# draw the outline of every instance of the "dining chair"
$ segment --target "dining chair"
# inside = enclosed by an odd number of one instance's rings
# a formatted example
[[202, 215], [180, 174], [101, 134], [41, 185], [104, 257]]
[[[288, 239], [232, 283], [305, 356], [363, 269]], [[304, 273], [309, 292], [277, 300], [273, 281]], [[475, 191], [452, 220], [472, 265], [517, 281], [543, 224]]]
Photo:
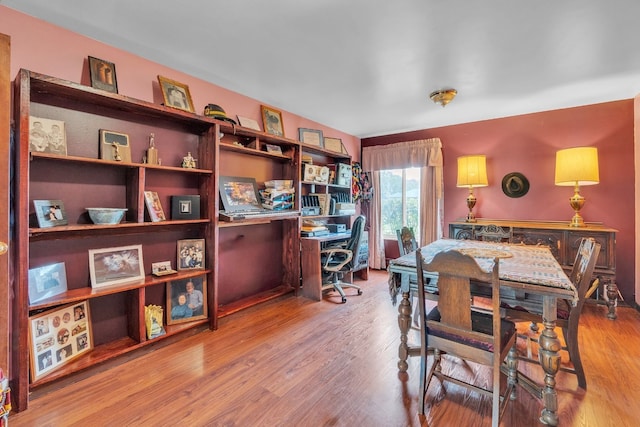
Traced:
[[399, 255], [402, 256], [414, 251], [418, 248], [418, 246], [413, 229], [405, 226], [400, 229], [401, 230], [396, 230], [397, 239], [399, 248]]
[[[453, 250], [437, 253], [431, 262], [426, 263], [419, 248], [416, 252], [418, 287], [418, 300], [420, 315], [421, 358], [419, 398], [419, 413], [424, 414], [426, 394], [433, 377], [462, 386], [491, 397], [492, 401], [492, 425], [497, 426], [509, 400], [516, 399], [515, 386], [517, 382], [517, 356], [515, 347], [516, 329], [513, 322], [501, 318], [500, 304], [499, 259], [494, 260], [491, 272], [484, 271], [471, 256]], [[492, 380], [490, 386], [476, 385], [464, 379], [454, 371], [446, 375], [442, 369], [442, 353], [492, 367]], [[484, 283], [492, 288], [492, 312], [479, 312], [472, 309], [471, 281]], [[438, 274], [439, 304], [427, 313], [425, 301], [424, 271]], [[427, 355], [433, 349], [434, 360], [427, 374]], [[501, 395], [504, 374], [500, 370], [505, 362], [506, 385]]]
[[[573, 367], [560, 366], [561, 371], [573, 373], [577, 376], [579, 387], [586, 390], [587, 385], [578, 345], [579, 318], [584, 304], [586, 300], [599, 283], [598, 279], [592, 280], [593, 272], [602, 246], [592, 238], [582, 238], [569, 278], [577, 290], [578, 300], [574, 306], [571, 301], [560, 300], [558, 304], [556, 326], [561, 327], [565, 343], [561, 350], [568, 352]], [[515, 307], [503, 305], [506, 317], [516, 322], [526, 321], [542, 323], [542, 315], [530, 312], [519, 306]], [[534, 336], [519, 334], [520, 338], [528, 340], [527, 347], [529, 348], [531, 342], [537, 343], [538, 339]], [[532, 358], [528, 353], [527, 356], [519, 356], [521, 360], [534, 363], [539, 363], [538, 359]]]

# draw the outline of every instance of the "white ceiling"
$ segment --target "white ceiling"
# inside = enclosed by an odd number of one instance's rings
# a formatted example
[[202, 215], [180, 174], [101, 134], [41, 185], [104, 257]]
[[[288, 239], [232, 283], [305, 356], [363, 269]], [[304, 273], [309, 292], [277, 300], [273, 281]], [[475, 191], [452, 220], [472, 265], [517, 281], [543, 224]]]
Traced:
[[[223, 1], [113, 0], [0, 0], [1, 4], [256, 99], [273, 106], [360, 137], [365, 137], [630, 98], [640, 93], [640, 0], [480, 0], [234, 0]], [[443, 87], [456, 87], [459, 96], [444, 109], [428, 100], [429, 92]]]

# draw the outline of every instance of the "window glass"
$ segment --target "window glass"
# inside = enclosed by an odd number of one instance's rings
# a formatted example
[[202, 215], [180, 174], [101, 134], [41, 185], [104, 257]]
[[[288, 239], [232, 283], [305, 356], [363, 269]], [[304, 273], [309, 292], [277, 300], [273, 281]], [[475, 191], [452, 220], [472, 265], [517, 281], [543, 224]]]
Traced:
[[385, 239], [397, 239], [396, 232], [404, 226], [412, 227], [415, 235], [419, 237], [420, 199], [420, 168], [408, 168], [406, 169], [385, 170], [380, 172], [380, 177], [381, 187], [380, 192], [381, 202], [382, 232]]

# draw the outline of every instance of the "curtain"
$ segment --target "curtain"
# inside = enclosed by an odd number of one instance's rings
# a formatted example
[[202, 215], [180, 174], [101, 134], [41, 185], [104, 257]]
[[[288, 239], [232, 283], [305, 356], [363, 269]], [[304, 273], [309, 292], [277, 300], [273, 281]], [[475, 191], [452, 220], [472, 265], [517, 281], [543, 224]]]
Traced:
[[364, 171], [372, 173], [374, 188], [370, 221], [371, 227], [369, 249], [370, 247], [370, 267], [381, 269], [386, 267], [384, 248], [384, 241], [381, 230], [381, 203], [379, 191], [375, 190], [380, 188], [380, 170], [401, 169], [412, 167], [421, 167], [421, 201], [420, 236], [416, 236], [419, 241], [419, 245], [426, 245], [442, 236], [443, 228], [442, 202], [443, 192], [443, 178], [442, 169], [443, 163], [441, 142], [439, 138], [426, 139], [396, 143], [380, 146], [364, 147], [362, 153], [362, 166]]

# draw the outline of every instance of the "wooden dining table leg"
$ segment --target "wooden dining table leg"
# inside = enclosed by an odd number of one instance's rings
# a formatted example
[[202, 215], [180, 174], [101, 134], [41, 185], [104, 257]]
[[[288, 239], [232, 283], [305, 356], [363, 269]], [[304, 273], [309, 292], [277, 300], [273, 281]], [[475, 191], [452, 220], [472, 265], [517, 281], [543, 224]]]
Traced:
[[400, 331], [400, 342], [398, 352], [399, 359], [398, 364], [398, 368], [400, 372], [406, 372], [408, 368], [407, 360], [409, 356], [408, 334], [411, 324], [411, 317], [412, 311], [410, 297], [410, 292], [402, 292], [402, 299], [399, 304], [398, 309], [398, 324]]
[[545, 297], [543, 304], [543, 324], [544, 328], [539, 339], [540, 350], [539, 353], [539, 361], [545, 373], [544, 386], [542, 390], [542, 396], [544, 407], [541, 412], [540, 421], [547, 425], [558, 426], [558, 409], [556, 385], [556, 375], [560, 367], [560, 357], [561, 343], [555, 331], [556, 321], [557, 306], [555, 297]]

